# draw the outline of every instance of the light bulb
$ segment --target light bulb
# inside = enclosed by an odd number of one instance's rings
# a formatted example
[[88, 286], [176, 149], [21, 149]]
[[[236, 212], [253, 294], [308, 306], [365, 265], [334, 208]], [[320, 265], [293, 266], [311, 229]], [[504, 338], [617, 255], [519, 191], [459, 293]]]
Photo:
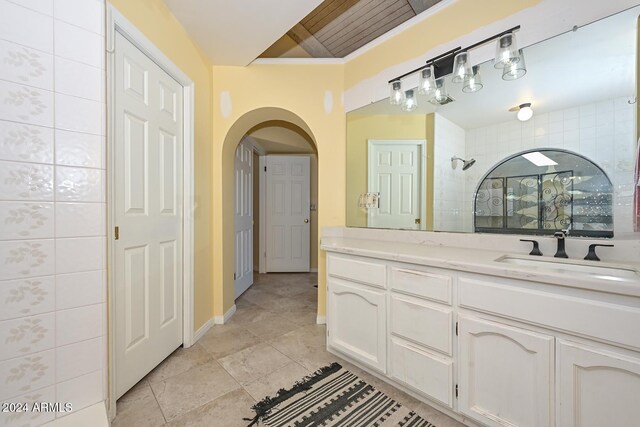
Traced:
[[527, 121], [532, 118], [533, 114], [533, 111], [531, 107], [531, 103], [525, 103], [527, 104], [522, 104], [520, 105], [520, 109], [518, 110], [517, 115], [518, 120], [523, 121]]
[[401, 80], [391, 82], [390, 87], [390, 105], [402, 105], [404, 98], [404, 93], [402, 90]]

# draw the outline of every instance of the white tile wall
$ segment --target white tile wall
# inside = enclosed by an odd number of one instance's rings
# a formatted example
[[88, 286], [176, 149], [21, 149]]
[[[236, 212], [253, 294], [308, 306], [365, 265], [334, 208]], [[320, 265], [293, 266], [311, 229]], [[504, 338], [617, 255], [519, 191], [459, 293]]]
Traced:
[[[483, 175], [493, 166], [503, 159], [520, 151], [535, 148], [559, 148], [577, 152], [587, 157], [603, 168], [614, 183], [614, 233], [623, 233], [633, 231], [632, 215], [633, 199], [633, 173], [635, 165], [635, 105], [629, 104], [628, 98], [616, 98], [559, 111], [542, 114], [535, 114], [532, 120], [525, 122], [512, 121], [490, 126], [468, 130], [466, 140], [466, 156], [477, 158], [477, 164], [466, 172], [463, 208], [465, 218], [472, 218], [473, 198], [475, 189]], [[463, 226], [465, 231], [472, 231], [472, 222], [470, 221]]]
[[[0, 401], [72, 402], [74, 411], [103, 400], [106, 381], [105, 298], [106, 289], [105, 190], [104, 0], [0, 0], [0, 175]], [[42, 413], [0, 414], [0, 426], [38, 426], [66, 414]]]
[[451, 157], [465, 158], [465, 130], [449, 120], [436, 113], [435, 120], [434, 138], [436, 142], [434, 152], [435, 171], [434, 182], [434, 230], [462, 231], [463, 213], [463, 196], [459, 189], [464, 187], [465, 172], [462, 171], [462, 165], [460, 161], [455, 171], [451, 166]]

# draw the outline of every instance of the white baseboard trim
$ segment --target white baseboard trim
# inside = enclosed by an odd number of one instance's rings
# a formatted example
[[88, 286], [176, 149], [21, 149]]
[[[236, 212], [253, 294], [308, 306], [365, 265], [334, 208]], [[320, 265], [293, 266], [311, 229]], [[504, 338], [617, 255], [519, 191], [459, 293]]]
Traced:
[[310, 268], [310, 273], [317, 273], [318, 271], [318, 269], [316, 268]]
[[316, 322], [316, 323], [320, 325], [325, 324], [326, 324], [326, 316], [324, 315], [317, 315]]
[[214, 323], [213, 319], [211, 319], [206, 322], [197, 330], [193, 336], [193, 343], [195, 344], [199, 339], [203, 337], [214, 324]]
[[235, 304], [223, 315], [225, 316], [214, 316], [213, 320], [215, 324], [217, 324], [221, 325], [227, 323], [231, 317], [235, 314], [237, 308]]

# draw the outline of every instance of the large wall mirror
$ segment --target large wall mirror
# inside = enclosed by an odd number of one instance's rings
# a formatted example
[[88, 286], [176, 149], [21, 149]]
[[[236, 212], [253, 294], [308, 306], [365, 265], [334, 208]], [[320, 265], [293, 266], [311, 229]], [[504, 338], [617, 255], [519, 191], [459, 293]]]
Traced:
[[[463, 232], [546, 234], [569, 227], [573, 236], [610, 237], [633, 231], [637, 131], [636, 64], [640, 7], [636, 7], [523, 49], [527, 72], [522, 78], [506, 82], [490, 61], [478, 65], [483, 85], [482, 90], [472, 93], [462, 92], [463, 85], [450, 84], [451, 77], [445, 80], [451, 102], [436, 106], [416, 93], [418, 107], [410, 112], [403, 111], [386, 99], [347, 113], [347, 226]], [[527, 121], [520, 121], [512, 107], [530, 103], [534, 114]]]

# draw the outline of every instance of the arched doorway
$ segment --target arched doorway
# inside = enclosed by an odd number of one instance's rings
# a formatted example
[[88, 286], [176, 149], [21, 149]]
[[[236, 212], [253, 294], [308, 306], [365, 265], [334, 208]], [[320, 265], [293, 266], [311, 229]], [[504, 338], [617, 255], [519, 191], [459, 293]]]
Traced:
[[[314, 134], [304, 120], [297, 115], [287, 110], [273, 107], [265, 107], [248, 112], [239, 118], [229, 129], [223, 142], [222, 153], [221, 189], [223, 202], [220, 210], [222, 222], [221, 238], [222, 265], [220, 266], [222, 279], [222, 286], [214, 286], [214, 305], [217, 313], [225, 313], [224, 319], [217, 316], [216, 323], [223, 323], [235, 310], [235, 279], [234, 274], [236, 269], [235, 236], [235, 158], [238, 145], [247, 135], [264, 133], [269, 129], [277, 128], [294, 132], [303, 137], [308, 143], [317, 159], [317, 146]], [[315, 243], [311, 243], [313, 247], [314, 269], [317, 265], [318, 259], [317, 241], [318, 229], [317, 212], [314, 213], [311, 219]], [[317, 309], [317, 294], [314, 303]], [[316, 168], [316, 186], [317, 184], [317, 166]]]

